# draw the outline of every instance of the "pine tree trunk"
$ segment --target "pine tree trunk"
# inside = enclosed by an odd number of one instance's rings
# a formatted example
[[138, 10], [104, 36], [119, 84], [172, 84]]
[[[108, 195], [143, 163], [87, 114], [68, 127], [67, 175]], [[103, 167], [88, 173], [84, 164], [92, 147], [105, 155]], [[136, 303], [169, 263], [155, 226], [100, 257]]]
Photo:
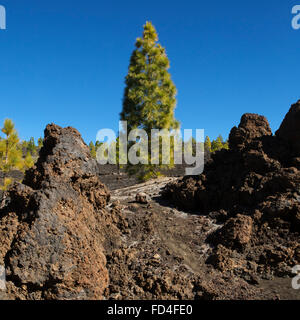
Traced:
[[8, 149], [9, 145], [8, 140], [7, 138], [6, 143], [5, 158], [5, 163], [7, 166], [8, 160]]

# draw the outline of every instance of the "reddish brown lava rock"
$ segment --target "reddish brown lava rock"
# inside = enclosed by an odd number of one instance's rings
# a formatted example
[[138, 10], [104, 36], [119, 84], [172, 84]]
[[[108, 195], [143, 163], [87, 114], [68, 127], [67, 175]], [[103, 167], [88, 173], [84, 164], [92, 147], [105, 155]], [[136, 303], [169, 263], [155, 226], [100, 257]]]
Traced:
[[239, 251], [244, 251], [247, 246], [250, 242], [252, 236], [253, 226], [253, 221], [251, 217], [238, 214], [235, 218], [230, 218], [219, 231], [218, 237], [215, 237], [217, 243], [221, 244], [226, 245], [227, 248], [236, 249]]
[[229, 139], [231, 149], [242, 146], [253, 139], [262, 137], [263, 136], [269, 136], [273, 134], [271, 130], [267, 119], [263, 116], [248, 113], [243, 115], [240, 123], [238, 127], [234, 127], [231, 131]]
[[[216, 259], [211, 262], [217, 268], [204, 264], [212, 249], [204, 242], [211, 230], [216, 230], [210, 218], [183, 215], [167, 209], [152, 197], [162, 188], [154, 184], [147, 187], [146, 194], [151, 195], [151, 206], [132, 202], [134, 195], [141, 190], [139, 185], [129, 196], [127, 188], [115, 192], [113, 203], [108, 204], [110, 196], [108, 191], [98, 178], [99, 174], [97, 163], [90, 157], [89, 150], [76, 130], [72, 128], [61, 128], [55, 125], [48, 125], [45, 131], [44, 146], [40, 152], [40, 157], [35, 167], [27, 172], [22, 184], [15, 184], [9, 190], [0, 207], [0, 264], [5, 266], [7, 274], [7, 296], [3, 297], [0, 290], [0, 299], [102, 299], [143, 299], [147, 300], [164, 299], [273, 299], [274, 293], [255, 287], [248, 283], [249, 273], [245, 268], [244, 260], [231, 247], [230, 241], [226, 244], [229, 248], [219, 245], [219, 249], [210, 255]], [[245, 251], [249, 249], [248, 241], [253, 242], [255, 238], [248, 219], [237, 217], [232, 227], [234, 235], [231, 239], [234, 246], [239, 245], [245, 246]], [[204, 177], [201, 181], [192, 180], [188, 194], [182, 193], [181, 201], [190, 201], [196, 206], [198, 202], [197, 195], [207, 183]], [[277, 251], [271, 252], [261, 250], [260, 255], [262, 261], [273, 261], [275, 256], [282, 260]], [[247, 274], [248, 278], [244, 279], [225, 274], [227, 269], [238, 269]], [[217, 209], [216, 214], [227, 220], [229, 211]], [[299, 248], [294, 244], [291, 253], [296, 252], [299, 257]], [[255, 221], [263, 220], [260, 214], [255, 214]], [[281, 212], [286, 214], [284, 203]], [[228, 226], [227, 234], [232, 229]]]
[[40, 152], [40, 157], [35, 167], [27, 172], [22, 184], [15, 184], [8, 190], [5, 201], [0, 211], [0, 237], [2, 242], [0, 249], [0, 265], [5, 265], [7, 276], [7, 299], [101, 299], [104, 291], [108, 284], [108, 272], [106, 268], [106, 260], [103, 250], [104, 235], [101, 226], [106, 213], [104, 208], [109, 200], [110, 196], [108, 191], [98, 178], [98, 165], [90, 156], [89, 149], [85, 144], [77, 130], [70, 128], [62, 128], [54, 124], [46, 126], [44, 144]]
[[[295, 243], [300, 243], [300, 162], [299, 158], [300, 144], [300, 102], [292, 106], [275, 136], [273, 136], [266, 118], [255, 114], [244, 114], [239, 126], [232, 129], [229, 138], [230, 150], [222, 150], [212, 155], [212, 159], [208, 162], [202, 175], [186, 177], [170, 184], [163, 190], [162, 195], [170, 200], [178, 207], [195, 211], [199, 213], [208, 215], [220, 222], [226, 222], [222, 229], [215, 232], [208, 237], [208, 241], [224, 246], [227, 250], [213, 249], [212, 257], [221, 257], [225, 261], [231, 261], [232, 269], [238, 272], [245, 272], [245, 266], [249, 266], [249, 272], [257, 272], [261, 275], [268, 273], [274, 275], [290, 275], [292, 266], [300, 263], [297, 249], [287, 250], [284, 248], [296, 248]], [[234, 261], [244, 261], [242, 269], [236, 266], [241, 263], [232, 263], [232, 254], [233, 250], [238, 255]], [[280, 263], [268, 264], [273, 253], [280, 257]], [[220, 258], [207, 260], [220, 262]]]

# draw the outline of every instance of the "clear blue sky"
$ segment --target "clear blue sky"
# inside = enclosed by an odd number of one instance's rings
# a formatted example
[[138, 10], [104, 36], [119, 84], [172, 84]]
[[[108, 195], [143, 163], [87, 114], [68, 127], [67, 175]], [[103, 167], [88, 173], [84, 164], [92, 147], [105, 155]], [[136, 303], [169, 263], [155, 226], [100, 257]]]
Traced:
[[7, 31], [0, 30], [0, 122], [6, 117], [13, 118], [22, 140], [42, 136], [46, 124], [53, 122], [63, 126], [73, 126], [81, 132], [86, 141], [95, 140], [98, 129], [109, 128], [117, 129], [124, 87], [124, 80], [135, 41], [142, 33], [142, 26], [147, 20], [152, 21], [158, 31], [161, 44], [166, 48], [171, 64], [170, 72], [178, 90], [178, 104], [175, 115], [181, 122], [183, 128], [191, 129], [204, 128], [206, 134], [214, 138], [220, 133], [226, 138], [231, 127], [238, 124], [242, 113], [249, 112], [263, 114], [269, 119], [272, 129], [277, 129], [290, 105], [300, 99], [299, 77], [300, 73], [300, 30], [296, 31], [291, 28], [291, 8], [300, 1], [278, 0], [254, 0], [250, 1], [230, 0], [194, 0], [157, 0], [145, 1], [139, 0], [117, 1], [87, 0], [83, 1], [73, 0], [0, 0], [0, 4], [5, 6], [7, 11]]

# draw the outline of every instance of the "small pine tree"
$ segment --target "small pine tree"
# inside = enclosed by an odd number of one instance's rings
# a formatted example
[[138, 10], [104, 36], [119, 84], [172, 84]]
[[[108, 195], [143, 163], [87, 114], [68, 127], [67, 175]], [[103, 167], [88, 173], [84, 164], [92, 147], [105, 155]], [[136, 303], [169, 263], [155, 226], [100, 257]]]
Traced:
[[217, 139], [212, 142], [212, 152], [215, 152], [220, 150], [223, 149], [223, 144], [220, 137], [217, 138]]
[[38, 148], [41, 149], [43, 145], [43, 138], [40, 137], [38, 140]]
[[36, 147], [35, 142], [33, 137], [32, 136], [28, 142], [27, 147], [27, 151], [30, 152], [30, 153], [33, 157], [35, 155], [37, 150], [36, 151]]
[[229, 142], [227, 139], [224, 143], [223, 141], [223, 148], [227, 150], [229, 150]]
[[94, 143], [91, 141], [89, 144], [90, 153], [92, 157], [92, 158], [96, 159], [96, 149]]
[[206, 136], [205, 142], [204, 143], [204, 147], [205, 151], [211, 153], [212, 151], [212, 146], [211, 141], [209, 137], [210, 136]]
[[185, 151], [186, 152], [187, 152], [193, 156], [197, 155], [196, 154], [196, 147], [197, 143], [194, 137], [191, 137], [188, 141], [184, 142], [183, 143], [183, 147]]
[[120, 149], [120, 138], [118, 137], [116, 141], [116, 165], [117, 163], [118, 174], [120, 174], [120, 169], [124, 166], [119, 163], [124, 163], [126, 159], [126, 155], [124, 153], [122, 149]]
[[220, 134], [217, 139], [219, 139], [223, 145], [224, 141], [224, 140], [221, 134]]
[[24, 160], [24, 170], [28, 170], [29, 168], [33, 167], [34, 163], [34, 161], [30, 152], [28, 151], [26, 156]]
[[97, 153], [98, 148], [102, 146], [100, 145], [103, 145], [103, 142], [96, 141], [95, 145], [96, 151]]
[[15, 129], [14, 123], [9, 119], [4, 120], [4, 125], [1, 131], [5, 134], [5, 138], [0, 141], [0, 166], [3, 171], [9, 171], [14, 168], [21, 169], [23, 168], [22, 149], [19, 143], [19, 138], [17, 133]]

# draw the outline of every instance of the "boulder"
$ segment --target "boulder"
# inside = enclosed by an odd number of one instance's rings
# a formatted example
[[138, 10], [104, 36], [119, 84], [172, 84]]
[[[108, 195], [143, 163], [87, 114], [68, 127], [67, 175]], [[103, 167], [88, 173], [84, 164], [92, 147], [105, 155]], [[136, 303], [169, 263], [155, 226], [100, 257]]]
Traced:
[[142, 204], [147, 204], [151, 201], [151, 197], [147, 194], [142, 192], [140, 192], [136, 194], [136, 202]]

